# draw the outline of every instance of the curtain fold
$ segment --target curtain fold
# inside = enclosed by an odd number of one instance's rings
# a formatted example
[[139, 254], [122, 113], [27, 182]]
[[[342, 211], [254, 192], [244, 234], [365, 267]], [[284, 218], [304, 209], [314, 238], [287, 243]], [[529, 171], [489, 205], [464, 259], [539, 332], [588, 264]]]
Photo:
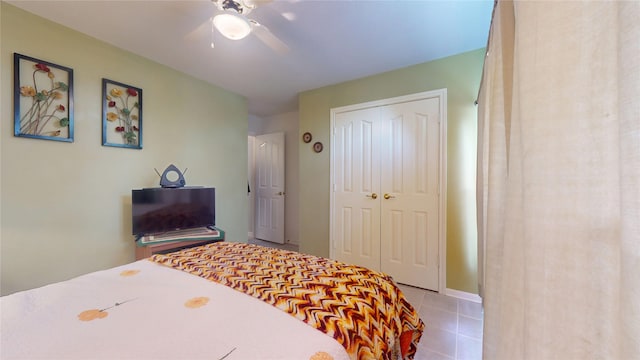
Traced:
[[621, 294], [621, 347], [622, 358], [640, 358], [640, 100], [640, 28], [639, 24], [640, 14], [640, 5], [636, 2], [624, 2], [618, 6], [619, 32], [618, 78], [619, 82], [618, 97], [620, 113], [619, 135], [620, 139], [619, 152], [621, 167], [621, 248], [621, 282], [623, 290]]
[[481, 293], [485, 310], [483, 350], [485, 359], [640, 359], [640, 165], [640, 24], [640, 2], [524, 2], [498, 1], [495, 8], [478, 103], [478, 227]]

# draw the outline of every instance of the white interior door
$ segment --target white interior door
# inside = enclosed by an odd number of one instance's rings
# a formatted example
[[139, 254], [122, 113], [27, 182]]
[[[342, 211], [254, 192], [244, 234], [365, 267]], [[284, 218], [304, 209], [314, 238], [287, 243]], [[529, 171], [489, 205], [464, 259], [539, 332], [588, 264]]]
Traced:
[[438, 291], [444, 283], [444, 221], [445, 203], [442, 198], [445, 168], [442, 164], [446, 146], [444, 124], [446, 105], [446, 91], [438, 91], [426, 95], [422, 94], [351, 106], [332, 111], [333, 126], [331, 171], [332, 179], [331, 256], [340, 261], [356, 264], [387, 273], [400, 283]]
[[440, 129], [439, 98], [425, 99], [382, 107], [381, 112], [383, 131], [387, 135], [382, 147], [382, 156], [383, 170], [381, 174], [381, 245], [381, 271], [392, 275], [397, 282], [437, 291], [439, 282], [438, 262], [439, 254], [439, 207]]
[[285, 162], [285, 144], [284, 133], [276, 133], [256, 136], [255, 157], [256, 164], [255, 179], [255, 197], [256, 201], [255, 212], [255, 238], [264, 240], [284, 244], [284, 236]]
[[380, 203], [379, 199], [380, 179], [380, 148], [376, 145], [379, 141], [379, 108], [346, 112], [337, 114], [334, 121], [334, 135], [332, 145], [334, 183], [333, 228], [333, 257], [338, 260], [378, 270], [380, 266]]

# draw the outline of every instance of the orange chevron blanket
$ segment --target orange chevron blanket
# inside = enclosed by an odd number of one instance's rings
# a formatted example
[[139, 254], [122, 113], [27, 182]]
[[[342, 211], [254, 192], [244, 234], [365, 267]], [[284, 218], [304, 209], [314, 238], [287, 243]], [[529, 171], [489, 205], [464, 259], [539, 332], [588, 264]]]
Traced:
[[361, 267], [349, 265], [328, 259], [294, 252], [240, 243], [219, 242], [164, 255], [154, 254], [149, 260], [191, 273], [225, 285], [264, 301], [290, 314], [334, 338], [343, 345], [352, 359], [413, 359], [424, 325], [413, 308], [388, 275]]

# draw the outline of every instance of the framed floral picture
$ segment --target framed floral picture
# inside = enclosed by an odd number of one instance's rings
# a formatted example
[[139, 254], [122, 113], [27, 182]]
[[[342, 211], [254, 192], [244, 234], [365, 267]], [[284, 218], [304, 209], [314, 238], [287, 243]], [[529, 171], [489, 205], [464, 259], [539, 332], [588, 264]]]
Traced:
[[103, 106], [102, 133], [102, 146], [108, 146], [138, 149], [142, 149], [142, 89], [111, 80], [102, 78], [102, 85]]
[[73, 103], [73, 69], [20, 54], [14, 52], [14, 135], [20, 137], [72, 142], [74, 138]]

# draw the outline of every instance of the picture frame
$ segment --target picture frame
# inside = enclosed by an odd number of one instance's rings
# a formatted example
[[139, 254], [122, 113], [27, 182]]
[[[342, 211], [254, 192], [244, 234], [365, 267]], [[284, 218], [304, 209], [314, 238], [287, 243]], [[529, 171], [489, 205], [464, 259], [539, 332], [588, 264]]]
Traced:
[[103, 112], [102, 117], [102, 145], [106, 146], [136, 149], [142, 149], [143, 121], [142, 115], [143, 113], [143, 92], [141, 88], [136, 87], [104, 78], [102, 80], [102, 97], [103, 103], [102, 108]]
[[313, 144], [313, 148], [314, 152], [318, 153], [322, 152], [323, 148], [323, 144], [321, 142], [317, 142]]
[[73, 69], [18, 53], [14, 53], [14, 136], [19, 137], [69, 142], [74, 142], [73, 91]]

